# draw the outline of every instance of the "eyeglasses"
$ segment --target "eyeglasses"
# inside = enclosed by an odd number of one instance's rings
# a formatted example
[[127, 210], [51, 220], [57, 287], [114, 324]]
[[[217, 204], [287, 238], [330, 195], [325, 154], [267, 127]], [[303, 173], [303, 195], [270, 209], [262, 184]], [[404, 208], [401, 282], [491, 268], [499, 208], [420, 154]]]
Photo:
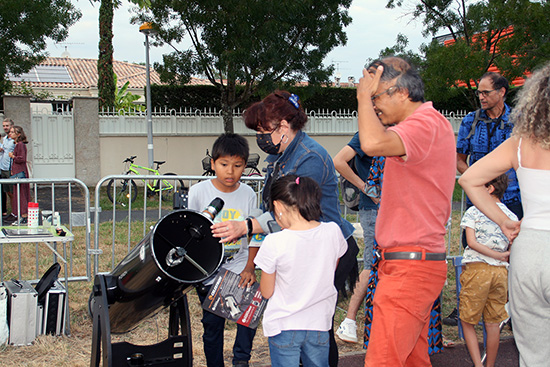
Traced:
[[477, 90], [476, 89], [475, 94], [478, 98], [480, 94], [484, 96], [485, 97], [486, 97], [492, 92], [496, 90], [485, 90], [483, 91]]
[[386, 94], [386, 93], [391, 97], [395, 90], [399, 88], [395, 85], [390, 87], [384, 91], [371, 97], [371, 99], [373, 102], [378, 98], [384, 94]]

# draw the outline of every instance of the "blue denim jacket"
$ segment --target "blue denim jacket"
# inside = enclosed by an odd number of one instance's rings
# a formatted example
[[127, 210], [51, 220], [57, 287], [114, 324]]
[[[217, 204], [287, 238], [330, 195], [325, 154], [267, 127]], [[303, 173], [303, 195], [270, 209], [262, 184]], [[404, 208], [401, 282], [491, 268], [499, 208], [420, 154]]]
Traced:
[[266, 183], [268, 179], [274, 172], [276, 165], [278, 166], [278, 171], [273, 179], [290, 174], [313, 178], [320, 186], [322, 191], [321, 204], [321, 222], [327, 222], [332, 221], [338, 224], [342, 231], [344, 238], [348, 238], [353, 234], [354, 228], [349, 222], [341, 217], [339, 209], [339, 197], [337, 179], [333, 162], [326, 149], [302, 131], [298, 131], [294, 139], [281, 155], [269, 155], [266, 160], [268, 164], [267, 168]]

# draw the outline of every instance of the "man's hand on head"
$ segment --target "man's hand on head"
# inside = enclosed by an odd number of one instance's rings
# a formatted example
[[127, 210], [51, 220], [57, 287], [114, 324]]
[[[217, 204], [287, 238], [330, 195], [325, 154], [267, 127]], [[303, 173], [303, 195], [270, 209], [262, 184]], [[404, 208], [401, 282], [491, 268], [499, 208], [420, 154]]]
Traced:
[[381, 76], [383, 72], [383, 66], [381, 65], [376, 68], [375, 74], [372, 68], [368, 70], [363, 68], [363, 77], [359, 79], [359, 84], [357, 90], [357, 98], [360, 103], [364, 101], [371, 100], [372, 96], [374, 96], [378, 88]]

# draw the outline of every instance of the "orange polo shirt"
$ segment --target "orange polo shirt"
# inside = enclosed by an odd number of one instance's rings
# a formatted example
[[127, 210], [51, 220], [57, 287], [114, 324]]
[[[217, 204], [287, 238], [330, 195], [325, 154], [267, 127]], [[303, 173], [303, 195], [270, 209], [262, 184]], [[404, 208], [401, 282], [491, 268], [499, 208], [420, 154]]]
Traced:
[[451, 203], [456, 173], [456, 155], [454, 131], [449, 121], [434, 108], [431, 102], [426, 102], [405, 120], [388, 129], [397, 133], [403, 142], [406, 152], [406, 159], [399, 157], [387, 157], [385, 168], [380, 209], [376, 223], [376, 239], [381, 248], [386, 249], [403, 246], [420, 247], [429, 252], [445, 252], [445, 225], [451, 213]]

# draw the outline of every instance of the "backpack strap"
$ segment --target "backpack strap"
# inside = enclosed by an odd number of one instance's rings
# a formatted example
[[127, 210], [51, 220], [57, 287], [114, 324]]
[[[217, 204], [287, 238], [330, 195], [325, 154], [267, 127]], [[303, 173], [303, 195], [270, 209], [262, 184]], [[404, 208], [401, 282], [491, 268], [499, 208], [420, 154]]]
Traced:
[[466, 139], [467, 140], [474, 135], [477, 123], [481, 120], [482, 120], [486, 121], [480, 117], [481, 109], [477, 109], [479, 110], [476, 110], [475, 117], [471, 127], [471, 129]]

